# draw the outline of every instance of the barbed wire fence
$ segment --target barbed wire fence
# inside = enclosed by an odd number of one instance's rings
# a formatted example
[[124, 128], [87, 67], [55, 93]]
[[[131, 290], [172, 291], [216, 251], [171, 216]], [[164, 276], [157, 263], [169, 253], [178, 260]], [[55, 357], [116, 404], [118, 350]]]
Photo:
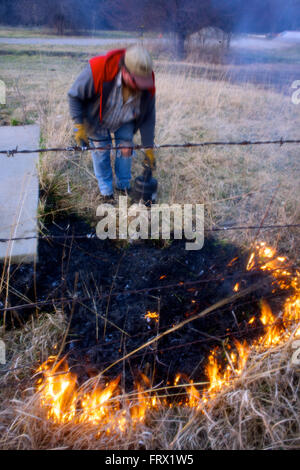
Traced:
[[[84, 234], [65, 235], [38, 235], [23, 237], [0, 238], [0, 243], [4, 243], [12, 241], [29, 240], [33, 239], [56, 240], [64, 240], [87, 239], [85, 240], [97, 239], [97, 235], [98, 234], [94, 233], [83, 235]], [[209, 232], [215, 232], [236, 230], [238, 231], [264, 229], [272, 230], [276, 229], [291, 228], [300, 228], [300, 224], [285, 224], [283, 225], [266, 225], [260, 226], [256, 225], [250, 226], [237, 226], [219, 227], [208, 229], [210, 228], [204, 228], [204, 231]]]
[[[274, 140], [260, 140], [224, 141], [190, 142], [155, 145], [154, 149], [181, 148], [201, 148], [211, 146], [249, 146], [272, 145], [300, 144], [300, 139], [287, 139], [282, 138]], [[31, 149], [25, 149], [19, 150], [18, 146], [14, 149], [0, 150], [0, 154], [5, 155], [8, 157], [13, 157], [17, 154], [25, 154], [55, 152], [80, 152], [100, 150], [115, 150], [122, 149], [143, 150], [153, 148], [154, 147], [140, 145], [124, 145], [112, 146], [94, 146], [96, 147], [85, 146], [81, 147], [77, 146]], [[283, 225], [277, 224], [272, 225], [256, 226], [257, 225], [243, 226], [233, 226], [209, 228], [205, 228], [205, 232], [212, 232], [238, 230], [275, 229], [288, 228], [299, 228], [300, 224], [285, 224]], [[89, 234], [87, 235], [78, 234], [70, 236], [65, 235], [61, 236], [53, 236], [47, 235], [7, 238], [0, 238], [0, 243], [11, 241], [28, 240], [37, 238], [42, 239], [77, 239], [92, 238], [96, 237], [96, 234]], [[100, 139], [94, 142], [101, 142], [101, 139]]]
[[[0, 150], [0, 154], [6, 155], [8, 157], [12, 157], [16, 154], [46, 153], [49, 152], [70, 152], [104, 150], [108, 149], [113, 150], [124, 149], [141, 150], [153, 148], [159, 150], [159, 149], [178, 148], [197, 148], [213, 146], [249, 146], [272, 145], [278, 145], [282, 146], [288, 144], [300, 144], [300, 139], [289, 139], [279, 138], [281, 139], [269, 140], [260, 140], [224, 141], [192, 142], [165, 144], [151, 146], [135, 145], [104, 146], [97, 146], [93, 147], [87, 146], [76, 146], [30, 149], [25, 149], [19, 150], [17, 145], [15, 149]], [[95, 140], [95, 142], [101, 142], [101, 140]]]
[[[134, 145], [129, 145], [109, 146], [110, 150], [128, 149], [137, 150], [143, 150], [151, 148], [157, 149], [180, 148], [202, 148], [212, 146], [241, 146], [282, 145], [291, 145], [300, 144], [300, 139], [285, 139], [282, 138], [273, 140], [262, 140], [222, 141], [198, 142], [188, 142], [177, 144], [165, 144], [152, 146]], [[0, 154], [11, 158], [18, 154], [46, 153], [49, 152], [66, 152], [73, 153], [100, 150], [107, 150], [108, 146], [94, 146], [96, 147], [84, 146], [75, 146], [33, 149], [23, 149], [19, 150], [17, 145], [15, 149], [5, 149], [0, 150]], [[125, 295], [130, 295], [166, 289], [189, 286], [207, 282], [219, 281], [222, 279], [210, 279], [197, 280], [157, 286], [135, 290], [127, 290], [98, 295], [102, 299], [112, 296]], [[4, 312], [12, 311], [29, 308], [34, 308], [42, 306], [59, 304], [90, 300], [91, 296], [79, 297], [76, 294], [69, 298], [54, 299], [2, 308], [0, 310]], [[265, 229], [272, 230], [277, 230], [287, 228], [299, 228], [300, 224], [275, 224], [271, 225], [230, 226], [226, 227], [205, 228], [205, 232], [212, 232], [236, 230], [261, 230]], [[12, 242], [13, 241], [35, 239], [35, 238], [48, 240], [87, 239], [96, 239], [96, 233], [84, 235], [79, 234], [55, 236], [51, 235], [41, 235], [25, 237], [0, 238], [0, 243]], [[24, 365], [10, 369], [0, 369], [0, 373], [7, 373], [15, 371], [24, 367], [31, 367], [35, 364], [28, 363]], [[245, 271], [243, 274], [253, 274], [253, 271], [249, 272]], [[210, 341], [211, 339], [207, 338], [198, 341]]]

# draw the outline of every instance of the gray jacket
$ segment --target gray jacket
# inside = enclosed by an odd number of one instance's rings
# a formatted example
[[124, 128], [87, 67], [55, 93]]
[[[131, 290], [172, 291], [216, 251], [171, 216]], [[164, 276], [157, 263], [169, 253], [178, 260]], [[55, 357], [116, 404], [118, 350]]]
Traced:
[[[78, 76], [68, 92], [70, 114], [74, 123], [86, 123], [88, 136], [92, 139], [97, 139], [97, 133], [101, 128], [100, 115], [100, 94], [95, 92], [93, 76], [89, 62]], [[140, 106], [140, 114], [135, 121], [135, 125], [134, 134], [140, 129], [142, 144], [146, 147], [152, 147], [154, 144], [155, 120], [155, 94], [153, 97], [148, 90], [142, 92]], [[102, 105], [104, 110], [110, 92], [114, 84], [115, 79], [111, 81], [104, 82], [103, 87]]]

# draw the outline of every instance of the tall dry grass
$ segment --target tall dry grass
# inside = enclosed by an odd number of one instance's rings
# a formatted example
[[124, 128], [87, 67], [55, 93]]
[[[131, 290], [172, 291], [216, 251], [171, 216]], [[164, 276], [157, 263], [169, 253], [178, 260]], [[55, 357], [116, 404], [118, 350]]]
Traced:
[[1, 412], [1, 429], [0, 448], [5, 449], [131, 449], [162, 450], [231, 449], [300, 449], [300, 401], [298, 372], [291, 364], [292, 338], [287, 344], [264, 351], [253, 351], [243, 372], [228, 388], [224, 388], [210, 404], [198, 410], [186, 407], [172, 408], [161, 406], [158, 410], [149, 412], [145, 423], [126, 427], [126, 431], [106, 432], [110, 425], [105, 424], [79, 423], [75, 421], [57, 425], [47, 418], [46, 411], [39, 404], [39, 395], [30, 387], [22, 396], [12, 401], [8, 407]]
[[[242, 376], [231, 387], [220, 394], [210, 407], [201, 412], [189, 409], [161, 409], [150, 414], [145, 424], [124, 434], [109, 437], [104, 431], [99, 439], [95, 439], [95, 430], [86, 425], [67, 425], [56, 427], [47, 420], [44, 411], [39, 407], [27, 365], [43, 360], [52, 352], [52, 346], [62, 338], [65, 326], [64, 319], [59, 313], [28, 322], [22, 330], [7, 332], [5, 337], [10, 353], [8, 368], [16, 370], [1, 375], [0, 447], [25, 449], [56, 448], [82, 448], [210, 449], [286, 449], [299, 447], [299, 381], [296, 371], [291, 368], [291, 342], [263, 353], [252, 354]], [[159, 183], [159, 202], [205, 203], [207, 228], [224, 225], [273, 224], [300, 223], [298, 198], [299, 188], [299, 163], [297, 146], [267, 146], [263, 147], [212, 147], [201, 149], [157, 150], [157, 176]], [[299, 108], [292, 104], [290, 97], [257, 88], [250, 84], [234, 85], [225, 80], [213, 82], [204, 77], [194, 78], [185, 74], [171, 74], [166, 69], [157, 73], [157, 110], [156, 143], [160, 144], [189, 141], [296, 138], [299, 127]], [[26, 111], [35, 114], [41, 126], [42, 136], [41, 144], [45, 146], [68, 146], [72, 140], [72, 124], [69, 116], [66, 95], [68, 88], [84, 64], [50, 58], [47, 63], [43, 57], [22, 69], [22, 63], [16, 62], [7, 73], [10, 80], [17, 73], [20, 94], [26, 101]], [[94, 219], [99, 196], [89, 153], [74, 155], [62, 152], [44, 154], [39, 165], [41, 192], [39, 217], [42, 230], [45, 213], [72, 212]], [[290, 230], [262, 231], [259, 237], [291, 255], [296, 263], [299, 244], [299, 231]], [[226, 239], [246, 247], [253, 239], [253, 231], [226, 232]], [[141, 170], [139, 162], [134, 162], [134, 176]]]
[[54, 314], [40, 314], [36, 317], [32, 316], [30, 320], [21, 328], [12, 329], [4, 331], [2, 326], [0, 330], [1, 339], [5, 342], [6, 352], [6, 364], [0, 367], [0, 434], [5, 436], [7, 431], [7, 422], [4, 418], [3, 412], [11, 409], [15, 400], [19, 399], [23, 396], [25, 388], [32, 386], [32, 382], [31, 378], [37, 364], [46, 360], [50, 355], [56, 353], [66, 327], [66, 320], [62, 312], [58, 311]]

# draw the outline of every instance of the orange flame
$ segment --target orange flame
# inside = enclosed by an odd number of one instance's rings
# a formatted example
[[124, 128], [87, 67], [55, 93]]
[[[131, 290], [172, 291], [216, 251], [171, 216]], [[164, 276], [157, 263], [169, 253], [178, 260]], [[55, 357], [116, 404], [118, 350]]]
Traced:
[[45, 379], [39, 379], [37, 386], [38, 391], [41, 392], [41, 403], [48, 409], [47, 418], [52, 418], [54, 422], [59, 422], [64, 423], [70, 421], [74, 418], [76, 409], [76, 397], [74, 391], [75, 390], [77, 377], [69, 371], [68, 365], [63, 359], [55, 364], [56, 357], [50, 356], [47, 361], [40, 366], [37, 372], [43, 374]]
[[141, 381], [136, 382], [134, 395], [135, 399], [134, 407], [131, 402], [125, 400], [123, 408], [121, 406], [122, 397], [118, 386], [120, 377], [118, 377], [103, 386], [99, 383], [91, 381], [89, 387], [78, 387], [76, 382], [77, 376], [70, 372], [67, 362], [63, 359], [55, 365], [56, 358], [52, 356], [44, 363], [40, 367], [37, 372], [43, 374], [43, 378], [38, 379], [37, 389], [40, 394], [40, 403], [47, 411], [47, 418], [58, 424], [62, 424], [70, 422], [107, 426], [107, 433], [118, 430], [124, 433], [129, 422], [133, 425], [144, 421], [147, 409], [152, 408], [156, 408], [159, 403], [158, 397], [154, 396], [150, 397], [150, 393], [145, 390], [145, 386], [150, 389], [150, 381], [144, 374], [140, 373]]
[[157, 322], [159, 321], [159, 314], [156, 312], [154, 312], [148, 311], [147, 314], [144, 315], [144, 318], [148, 320], [146, 321], [151, 321], [149, 320], [154, 319], [156, 323]]
[[238, 284], [237, 282], [233, 288], [233, 291], [236, 292], [238, 292], [240, 288], [239, 282]]
[[[185, 403], [185, 405], [191, 407], [195, 407], [199, 406], [200, 401], [201, 397], [200, 398], [200, 393], [193, 384], [193, 380], [189, 379], [185, 374], [178, 373], [175, 378], [174, 381], [174, 385], [177, 386], [181, 378], [185, 383], [182, 385], [186, 386], [186, 391], [188, 399]], [[179, 403], [183, 405], [183, 402]]]
[[275, 346], [281, 342], [282, 333], [282, 329], [276, 324], [276, 318], [273, 314], [269, 305], [264, 299], [261, 306], [261, 315], [260, 319], [261, 323], [265, 326], [265, 335], [259, 339], [260, 343], [267, 347]]

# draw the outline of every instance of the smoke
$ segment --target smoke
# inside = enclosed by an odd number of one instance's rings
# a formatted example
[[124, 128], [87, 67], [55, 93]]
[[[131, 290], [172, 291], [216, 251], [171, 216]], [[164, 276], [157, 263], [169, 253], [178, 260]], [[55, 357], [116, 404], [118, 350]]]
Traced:
[[[184, 17], [188, 17], [188, 23], [199, 22], [198, 29], [202, 27], [204, 18], [207, 25], [217, 26], [228, 32], [264, 33], [300, 29], [300, 0], [246, 0], [193, 0], [165, 0], [158, 9], [155, 0], [120, 0], [112, 2], [112, 0], [50, 0], [0, 0], [0, 24], [13, 25], [38, 26], [45, 25], [60, 29], [62, 34], [64, 29], [80, 30], [105, 29], [109, 26], [107, 18], [118, 16], [124, 26], [132, 23], [132, 19], [140, 24], [146, 22], [153, 25], [151, 18], [155, 18], [156, 29], [165, 26], [165, 12], [173, 13], [176, 9], [181, 12], [180, 17], [184, 23]], [[197, 30], [197, 25], [192, 29]], [[144, 18], [137, 18], [138, 15]]]
[[263, 1], [259, 0], [249, 0], [246, 2], [242, 0], [229, 0], [225, 2], [222, 0], [212, 0], [213, 6], [217, 14], [222, 18], [224, 22], [231, 22], [232, 32], [255, 33], [276, 33], [286, 30], [294, 30], [300, 28], [300, 1], [298, 0], [267, 0]]

